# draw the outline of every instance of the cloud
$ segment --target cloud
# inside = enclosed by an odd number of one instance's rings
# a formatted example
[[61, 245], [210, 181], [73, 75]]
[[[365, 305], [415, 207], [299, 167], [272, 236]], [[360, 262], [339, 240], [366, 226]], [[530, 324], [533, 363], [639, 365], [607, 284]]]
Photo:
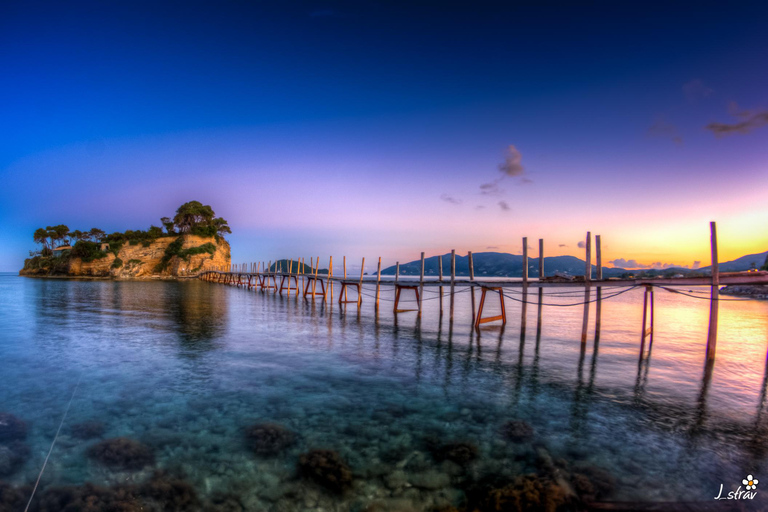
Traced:
[[478, 205], [476, 206], [475, 207], [476, 210], [481, 210], [487, 208], [483, 205]]
[[684, 142], [679, 132], [677, 126], [666, 121], [665, 116], [660, 115], [656, 117], [654, 124], [649, 127], [647, 132], [649, 136], [654, 137], [668, 138], [673, 141], [676, 145], [680, 145]]
[[559, 246], [560, 248], [567, 247], [569, 246], [565, 244], [559, 244]]
[[[623, 258], [618, 258], [607, 262], [617, 268], [636, 269], [653, 269], [682, 268], [690, 268], [686, 265], [682, 265], [671, 263], [655, 262], [649, 265], [640, 263], [633, 259], [628, 260]], [[694, 268], [699, 268], [695, 265], [700, 263], [700, 262], [694, 262]]]
[[501, 210], [504, 211], [509, 211], [512, 209], [506, 201], [499, 201], [498, 204]]
[[487, 183], [480, 185], [480, 190], [482, 195], [497, 196], [502, 192], [501, 188], [499, 186], [499, 180], [495, 180], [495, 181]]
[[682, 86], [682, 90], [684, 94], [689, 101], [694, 101], [708, 97], [713, 94], [714, 90], [707, 86], [699, 79], [693, 79]]
[[445, 193], [441, 194], [440, 199], [445, 202], [456, 205], [462, 204], [462, 200], [456, 198]]
[[497, 246], [487, 246], [486, 249], [499, 249], [499, 247]]
[[705, 126], [705, 129], [710, 130], [715, 136], [719, 137], [734, 134], [747, 134], [758, 128], [768, 124], [768, 110], [757, 111], [741, 110], [735, 102], [730, 102], [728, 109], [731, 116], [741, 120], [734, 123], [727, 123], [713, 122]]
[[586, 242], [584, 241], [579, 241], [577, 245], [578, 248], [586, 248]]
[[701, 261], [697, 260], [695, 261], [694, 261], [692, 266], [690, 267], [693, 269], [699, 269], [701, 266]]
[[522, 156], [519, 150], [513, 145], [508, 145], [506, 152], [505, 161], [498, 166], [500, 171], [507, 176], [514, 177], [523, 175], [525, 171], [521, 163]]

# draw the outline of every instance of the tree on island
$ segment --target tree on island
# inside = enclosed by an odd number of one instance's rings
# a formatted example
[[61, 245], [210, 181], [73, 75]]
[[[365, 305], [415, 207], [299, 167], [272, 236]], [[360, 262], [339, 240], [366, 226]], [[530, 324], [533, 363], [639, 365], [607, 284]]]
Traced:
[[[177, 229], [179, 233], [188, 233], [200, 236], [221, 236], [225, 233], [232, 233], [226, 220], [220, 217], [215, 217], [215, 213], [209, 205], [204, 205], [198, 201], [190, 201], [182, 205], [177, 209], [176, 214], [173, 219], [173, 226]], [[168, 226], [164, 217], [163, 223], [168, 231]]]

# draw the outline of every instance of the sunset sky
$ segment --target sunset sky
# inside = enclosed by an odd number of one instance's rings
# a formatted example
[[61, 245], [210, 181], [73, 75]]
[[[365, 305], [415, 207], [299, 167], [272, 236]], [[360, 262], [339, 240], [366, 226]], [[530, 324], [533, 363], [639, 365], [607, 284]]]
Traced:
[[717, 220], [721, 261], [768, 249], [768, 3], [651, 2], [561, 3], [500, 7], [491, 3], [355, 2], [250, 2], [4, 2], [0, 3], [0, 182], [0, 271], [17, 271], [33, 246], [33, 229], [63, 222], [73, 229], [146, 229], [187, 200], [200, 200], [230, 222], [233, 262], [316, 256], [381, 257], [388, 263], [456, 250], [522, 252], [521, 237], [545, 238], [547, 255], [584, 255], [578, 244], [588, 230], [603, 237], [604, 261], [689, 265], [709, 263], [709, 220]]

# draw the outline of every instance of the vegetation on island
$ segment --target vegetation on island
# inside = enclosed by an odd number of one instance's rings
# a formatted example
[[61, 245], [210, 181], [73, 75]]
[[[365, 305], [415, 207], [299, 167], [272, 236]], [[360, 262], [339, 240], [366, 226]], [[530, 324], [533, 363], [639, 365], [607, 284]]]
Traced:
[[[38, 250], [30, 251], [30, 258], [25, 260], [24, 270], [53, 270], [65, 266], [71, 258], [80, 258], [84, 263], [107, 257], [110, 252], [116, 257], [110, 267], [115, 269], [123, 266], [124, 262], [117, 257], [120, 250], [124, 245], [140, 245], [147, 247], [157, 239], [168, 237], [177, 238], [168, 246], [160, 264], [154, 270], [160, 272], [166, 269], [171, 259], [176, 256], [188, 261], [191, 255], [207, 253], [213, 255], [216, 250], [216, 245], [209, 242], [197, 247], [183, 249], [183, 236], [188, 234], [203, 237], [215, 238], [218, 243], [225, 234], [232, 233], [225, 219], [216, 216], [212, 208], [197, 201], [190, 201], [182, 205], [177, 209], [173, 218], [165, 217], [161, 218], [162, 227], [152, 225], [146, 230], [128, 230], [124, 232], [107, 233], [99, 228], [92, 228], [88, 231], [74, 230], [63, 224], [38, 228], [33, 234], [33, 241], [41, 246]], [[129, 264], [138, 262], [132, 259]]]

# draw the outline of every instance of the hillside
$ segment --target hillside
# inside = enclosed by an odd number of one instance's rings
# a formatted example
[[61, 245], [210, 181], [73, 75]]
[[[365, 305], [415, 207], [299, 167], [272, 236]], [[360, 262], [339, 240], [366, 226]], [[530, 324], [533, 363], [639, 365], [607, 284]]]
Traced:
[[[768, 257], [768, 251], [760, 253], [748, 255], [726, 262], [719, 263], [719, 270], [722, 272], [731, 272], [746, 271], [752, 268], [760, 269], [766, 262], [766, 257]], [[702, 271], [711, 272], [711, 265], [700, 269]]]

